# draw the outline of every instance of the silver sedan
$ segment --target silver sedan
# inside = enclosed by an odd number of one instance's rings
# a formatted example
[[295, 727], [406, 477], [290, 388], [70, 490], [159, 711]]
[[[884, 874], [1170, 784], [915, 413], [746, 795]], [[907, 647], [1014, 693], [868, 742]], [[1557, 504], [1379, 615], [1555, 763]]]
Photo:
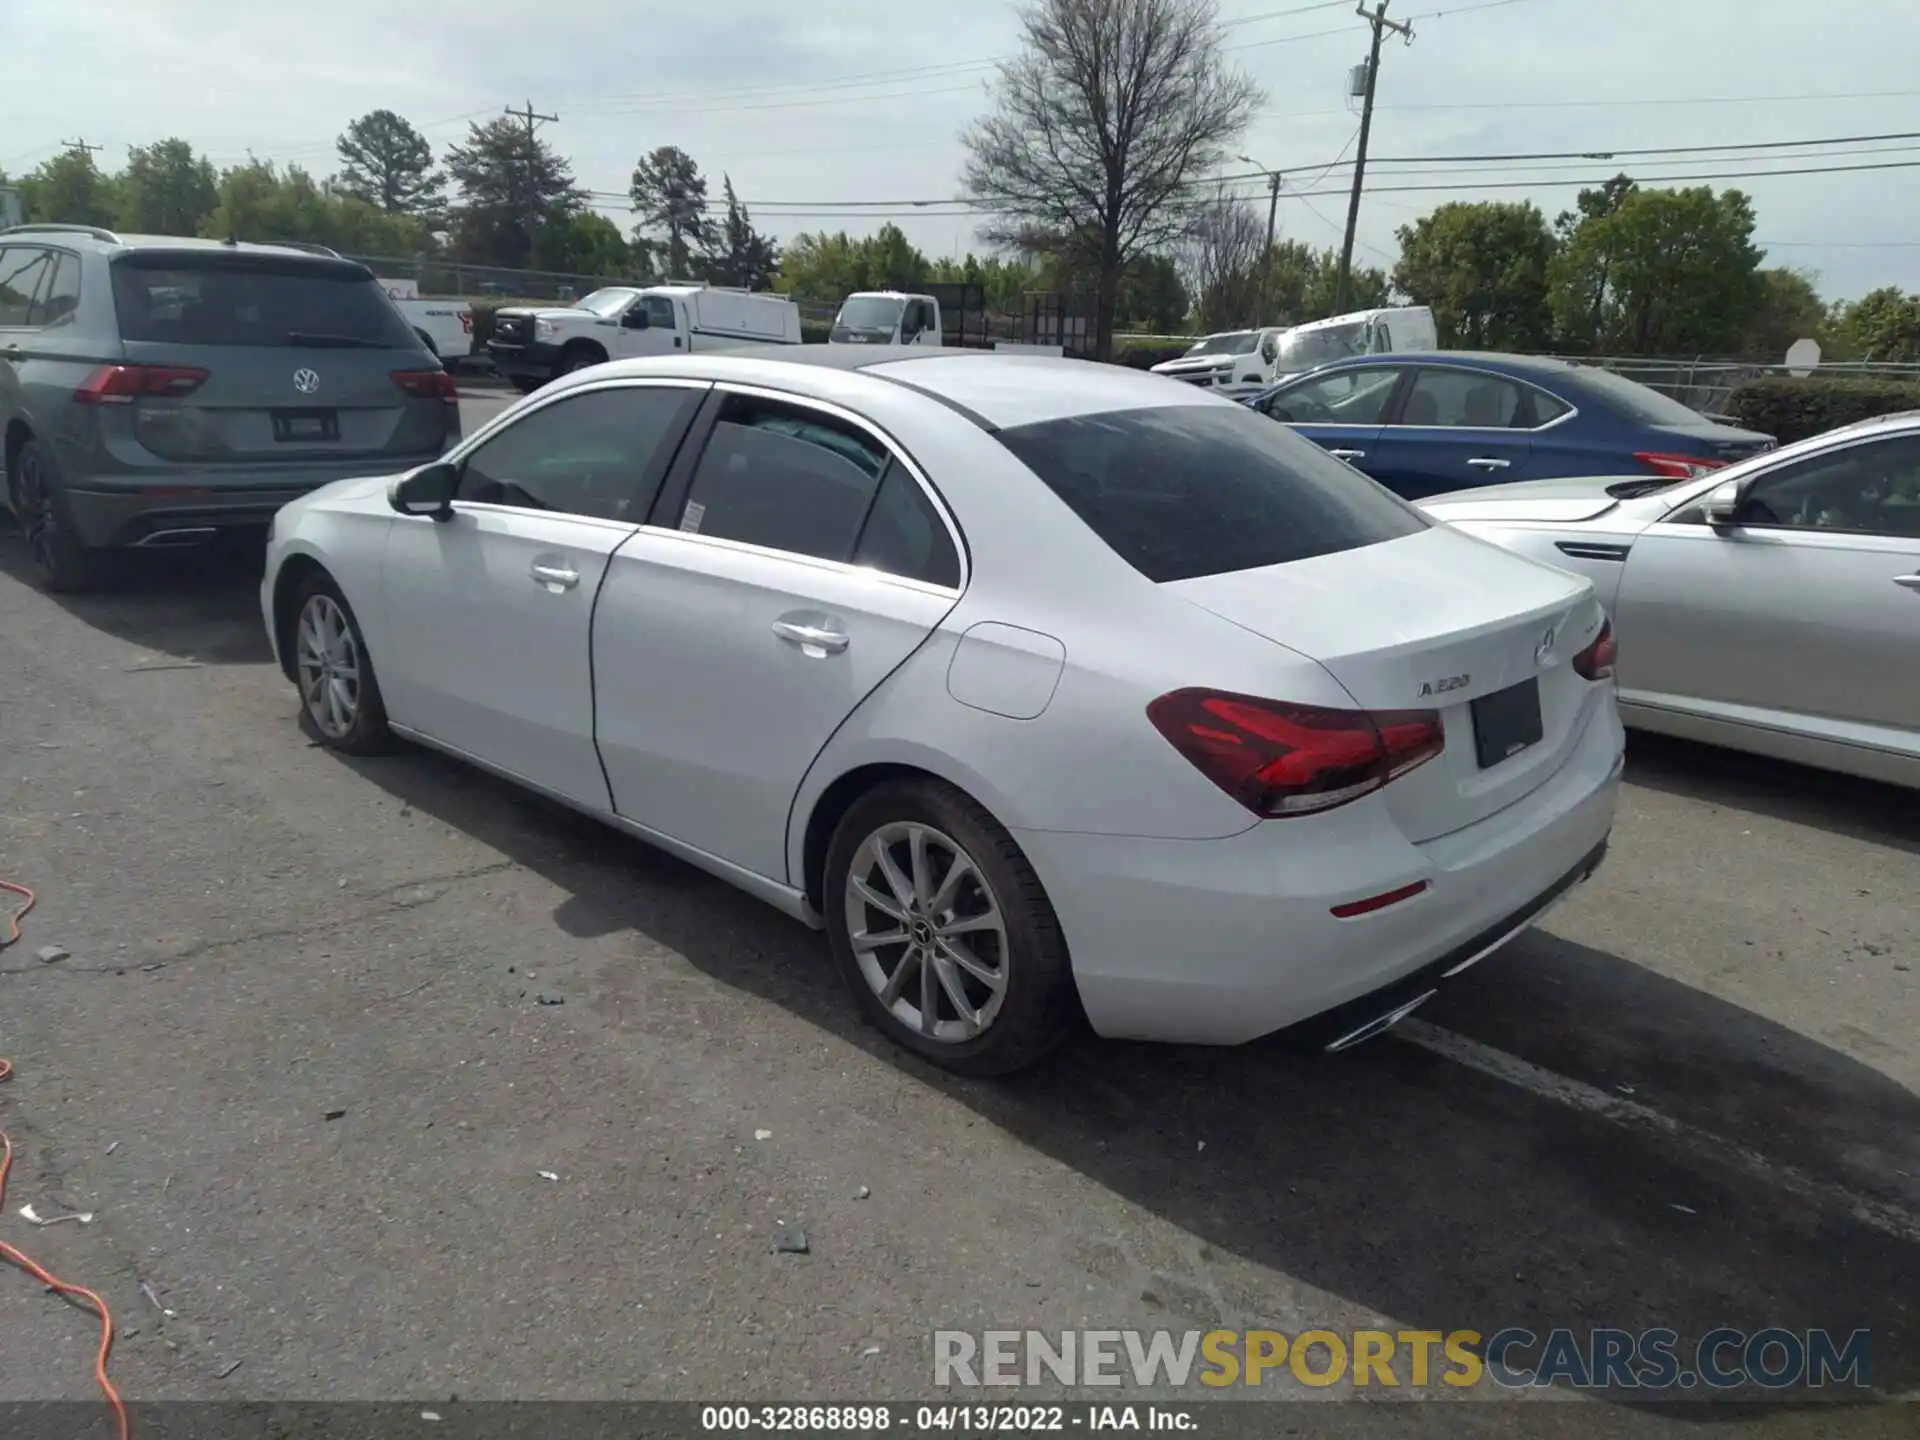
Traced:
[[1461, 529], [1592, 579], [1615, 624], [1621, 649], [1617, 672], [1622, 715], [1628, 725], [1908, 786], [1920, 787], [1920, 412], [1855, 424], [1681, 484], [1646, 479], [1569, 479], [1513, 484], [1435, 497], [1422, 508]]

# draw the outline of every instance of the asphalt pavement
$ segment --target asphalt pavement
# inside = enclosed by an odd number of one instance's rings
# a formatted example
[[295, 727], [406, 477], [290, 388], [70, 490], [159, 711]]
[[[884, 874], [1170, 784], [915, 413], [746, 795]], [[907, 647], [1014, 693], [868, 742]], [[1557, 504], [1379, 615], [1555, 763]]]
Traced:
[[[18, 536], [0, 523], [0, 874], [40, 893], [22, 942], [0, 954], [0, 1052], [18, 1068], [0, 1103], [18, 1154], [0, 1236], [106, 1296], [121, 1327], [114, 1371], [125, 1391], [149, 1399], [852, 1399], [930, 1395], [934, 1329], [1551, 1329], [1871, 1328], [1877, 1393], [1920, 1394], [1920, 808], [1912, 795], [1691, 746], [1635, 738], [1612, 855], [1597, 879], [1394, 1034], [1338, 1057], [1304, 1057], [1272, 1042], [1224, 1051], [1080, 1042], [1035, 1075], [992, 1084], [955, 1080], [901, 1055], [859, 1023], [817, 936], [687, 866], [432, 753], [344, 760], [302, 734], [294, 690], [271, 665], [256, 609], [257, 562], [174, 558], [140, 567], [108, 594], [54, 600], [30, 588]], [[1536, 1435], [1604, 1413], [1608, 1434], [1681, 1434], [1708, 1420], [1761, 1435], [1912, 1433], [1913, 1414], [1774, 1404], [1747, 1413], [1606, 1400], [1420, 1407], [1422, 1432]], [[0, 1274], [0, 1400], [91, 1397], [91, 1321], [17, 1274]], [[1381, 1406], [1315, 1410], [1311, 1434], [1380, 1429]], [[31, 1229], [16, 1209], [95, 1215], [93, 1223]], [[780, 1225], [804, 1228], [809, 1254], [776, 1253]]]

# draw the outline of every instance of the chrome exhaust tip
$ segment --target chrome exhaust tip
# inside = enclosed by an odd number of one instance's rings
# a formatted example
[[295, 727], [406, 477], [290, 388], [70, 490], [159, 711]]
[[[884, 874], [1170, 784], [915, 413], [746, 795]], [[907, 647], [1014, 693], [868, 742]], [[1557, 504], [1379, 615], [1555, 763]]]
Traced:
[[1325, 1053], [1339, 1052], [1357, 1045], [1390, 1029], [1439, 992], [1431, 989], [1397, 1008], [1362, 1025], [1324, 1046]]

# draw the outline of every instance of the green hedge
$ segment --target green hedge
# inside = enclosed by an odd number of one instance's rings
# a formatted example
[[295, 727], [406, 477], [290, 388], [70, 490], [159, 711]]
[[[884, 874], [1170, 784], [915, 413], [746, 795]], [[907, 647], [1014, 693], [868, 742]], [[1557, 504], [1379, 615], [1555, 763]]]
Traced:
[[1920, 410], [1920, 383], [1875, 379], [1808, 377], [1769, 377], [1747, 382], [1733, 390], [1725, 410], [1741, 425], [1773, 436], [1784, 445], [1854, 422], [1901, 411]]
[[1131, 368], [1148, 369], [1157, 364], [1184, 356], [1192, 347], [1193, 340], [1174, 343], [1151, 342], [1127, 343], [1116, 343], [1113, 362]]

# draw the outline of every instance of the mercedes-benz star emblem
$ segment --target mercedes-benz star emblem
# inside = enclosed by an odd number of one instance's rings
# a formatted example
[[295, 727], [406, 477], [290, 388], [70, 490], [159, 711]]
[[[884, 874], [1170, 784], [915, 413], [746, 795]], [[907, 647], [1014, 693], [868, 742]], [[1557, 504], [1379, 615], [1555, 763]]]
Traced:
[[295, 371], [293, 377], [293, 385], [301, 394], [313, 394], [319, 389], [320, 378], [317, 372], [310, 368], [302, 368]]
[[1549, 628], [1545, 633], [1541, 641], [1536, 647], [1534, 654], [1534, 659], [1536, 666], [1545, 666], [1552, 654], [1556, 638], [1556, 632], [1554, 628]]

